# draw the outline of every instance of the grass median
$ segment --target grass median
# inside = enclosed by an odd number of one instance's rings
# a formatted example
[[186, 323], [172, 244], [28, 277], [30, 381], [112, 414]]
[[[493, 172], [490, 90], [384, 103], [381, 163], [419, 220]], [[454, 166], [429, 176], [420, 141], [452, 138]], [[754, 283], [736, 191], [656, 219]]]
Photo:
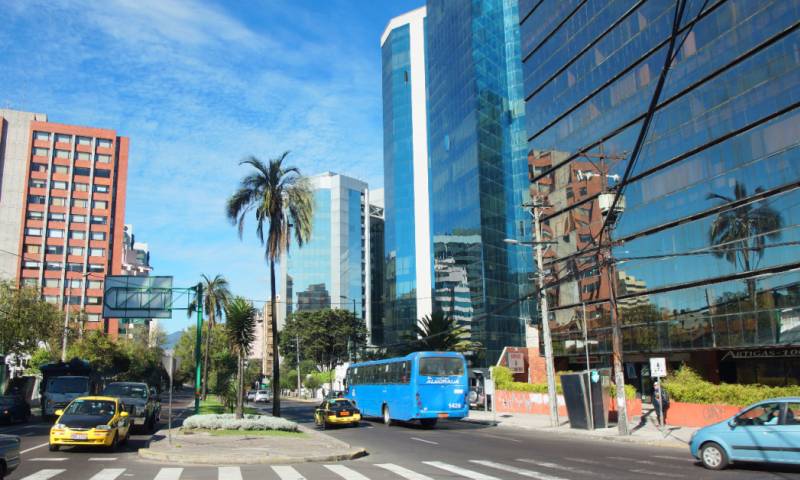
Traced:
[[[216, 414], [233, 413], [233, 410], [226, 409], [220, 400], [218, 396], [213, 395], [209, 395], [206, 400], [201, 400], [199, 410], [199, 414]], [[257, 408], [249, 407], [244, 407], [244, 414], [258, 414]]]

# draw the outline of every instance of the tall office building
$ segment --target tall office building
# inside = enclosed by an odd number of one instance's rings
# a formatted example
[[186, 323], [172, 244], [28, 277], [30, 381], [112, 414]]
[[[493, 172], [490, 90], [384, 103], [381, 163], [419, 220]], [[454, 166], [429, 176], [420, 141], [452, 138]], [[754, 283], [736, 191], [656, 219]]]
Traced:
[[296, 311], [338, 308], [353, 311], [357, 317], [363, 319], [369, 330], [371, 318], [371, 302], [369, 256], [369, 192], [366, 183], [338, 174], [328, 172], [323, 174], [310, 177], [314, 198], [313, 228], [310, 240], [299, 249], [293, 241], [288, 254], [281, 259], [280, 297], [286, 301], [277, 304], [279, 328], [283, 326], [288, 315]]
[[531, 320], [529, 302], [520, 300], [530, 294], [532, 287], [528, 279], [533, 269], [531, 248], [508, 244], [506, 240], [530, 239], [530, 216], [523, 207], [528, 198], [528, 186], [519, 40], [517, 0], [488, 0], [480, 2], [457, 2], [430, 0], [427, 6], [425, 37], [429, 164], [435, 307], [452, 313], [484, 348], [474, 362], [479, 365], [494, 364], [505, 346], [525, 346], [525, 323]]
[[[548, 205], [543, 216], [544, 238], [558, 242], [545, 259], [554, 347], [560, 368], [584, 368], [583, 318], [588, 321], [589, 350], [596, 364], [610, 364], [613, 313], [620, 322], [626, 379], [647, 395], [651, 386], [648, 358], [665, 356], [671, 369], [686, 362], [711, 381], [794, 385], [800, 377], [800, 361], [795, 348], [800, 340], [800, 147], [800, 37], [798, 0], [754, 1], [747, 0], [701, 1], [566, 0], [537, 2], [521, 1], [522, 51], [532, 192]], [[634, 149], [647, 118], [653, 118], [639, 152]], [[663, 74], [663, 91], [656, 92]]]
[[422, 7], [392, 19], [381, 36], [384, 144], [384, 194], [385, 206], [383, 311], [381, 344], [388, 345], [395, 344], [411, 333], [418, 319], [432, 312], [432, 277], [429, 191], [425, 43], [425, 26], [426, 8]]
[[[0, 110], [2, 122], [2, 144], [0, 148], [0, 164], [3, 168], [0, 215], [2, 223], [2, 276], [18, 280], [20, 284], [40, 288], [45, 301], [86, 313], [87, 329], [104, 329], [115, 337], [118, 330], [117, 319], [102, 319], [103, 280], [108, 273], [121, 273], [124, 214], [129, 140], [112, 130], [50, 123], [44, 115]], [[15, 252], [14, 265], [9, 266], [8, 252]], [[16, 243], [9, 235], [16, 224]]]
[[384, 270], [384, 245], [385, 215], [383, 189], [376, 189], [369, 192], [369, 216], [370, 244], [369, 252], [370, 280], [367, 286], [371, 292], [371, 307], [370, 338], [373, 345], [383, 345], [383, 308]]
[[[122, 257], [122, 275], [139, 276], [148, 276], [153, 269], [150, 263], [150, 253], [148, 244], [143, 242], [137, 242], [133, 224], [125, 224], [123, 228]], [[150, 332], [155, 332], [158, 327], [158, 319], [142, 318], [128, 318], [122, 320], [119, 327], [119, 335], [125, 335], [132, 336], [135, 329], [146, 327]]]

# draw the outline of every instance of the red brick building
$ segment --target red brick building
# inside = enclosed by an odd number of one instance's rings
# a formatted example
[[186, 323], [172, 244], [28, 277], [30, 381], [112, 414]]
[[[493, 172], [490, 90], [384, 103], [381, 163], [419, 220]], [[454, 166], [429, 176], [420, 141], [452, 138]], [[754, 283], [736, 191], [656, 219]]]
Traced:
[[67, 125], [32, 119], [29, 123], [28, 143], [22, 202], [17, 277], [19, 284], [40, 287], [44, 299], [70, 309], [73, 315], [86, 311], [86, 329], [102, 329], [115, 338], [118, 332], [118, 320], [102, 318], [103, 282], [106, 275], [121, 273], [129, 139], [118, 136], [115, 130]]

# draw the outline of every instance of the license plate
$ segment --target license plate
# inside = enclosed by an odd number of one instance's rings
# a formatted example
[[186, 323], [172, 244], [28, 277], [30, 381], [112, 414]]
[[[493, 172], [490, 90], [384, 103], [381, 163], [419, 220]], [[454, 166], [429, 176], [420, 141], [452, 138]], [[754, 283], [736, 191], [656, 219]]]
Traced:
[[351, 415], [349, 411], [340, 411], [339, 414], [339, 416], [349, 416]]
[[439, 413], [438, 416], [440, 418], [448, 418], [448, 413]]
[[88, 436], [85, 434], [72, 434], [71, 437], [72, 440], [87, 440]]

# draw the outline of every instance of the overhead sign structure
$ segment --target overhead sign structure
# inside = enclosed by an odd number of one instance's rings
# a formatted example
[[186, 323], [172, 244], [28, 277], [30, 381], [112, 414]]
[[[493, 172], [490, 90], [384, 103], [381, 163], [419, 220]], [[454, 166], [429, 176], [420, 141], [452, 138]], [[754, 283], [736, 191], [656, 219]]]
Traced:
[[146, 276], [110, 275], [105, 278], [104, 287], [103, 316], [107, 318], [171, 318], [173, 306], [173, 292], [181, 289], [172, 289], [173, 277], [169, 276]]
[[667, 375], [666, 361], [664, 357], [655, 357], [649, 359], [650, 363], [650, 373], [651, 377], [660, 378], [666, 377]]

